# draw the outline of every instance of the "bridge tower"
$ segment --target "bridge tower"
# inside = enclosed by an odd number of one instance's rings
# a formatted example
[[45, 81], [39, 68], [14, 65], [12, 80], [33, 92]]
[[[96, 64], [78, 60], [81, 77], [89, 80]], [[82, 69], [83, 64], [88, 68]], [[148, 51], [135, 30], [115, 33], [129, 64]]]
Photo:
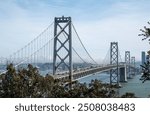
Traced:
[[125, 60], [126, 66], [127, 78], [130, 78], [130, 51], [125, 51]]
[[110, 72], [110, 84], [117, 84], [119, 87], [119, 78], [118, 63], [118, 42], [111, 42], [110, 49], [110, 64], [113, 65], [113, 64], [118, 66], [116, 67], [118, 68], [111, 69]]
[[71, 21], [71, 17], [67, 17], [61, 16], [63, 17], [55, 17], [54, 24], [54, 44], [53, 61], [53, 75], [56, 75], [59, 69], [65, 66], [69, 72], [69, 79], [70, 85], [71, 87], [72, 77], [72, 68], [73, 70], [72, 63], [72, 38]]
[[131, 73], [134, 77], [135, 75], [135, 57], [131, 57], [131, 67], [132, 65], [131, 69]]

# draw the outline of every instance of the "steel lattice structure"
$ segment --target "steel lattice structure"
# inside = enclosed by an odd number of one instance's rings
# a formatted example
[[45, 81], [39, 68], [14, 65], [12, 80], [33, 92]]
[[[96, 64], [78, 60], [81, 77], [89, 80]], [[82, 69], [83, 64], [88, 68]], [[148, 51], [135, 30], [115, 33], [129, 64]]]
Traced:
[[[68, 69], [69, 73], [69, 80], [71, 85], [72, 79], [72, 68], [73, 70], [72, 63], [72, 38], [71, 21], [71, 17], [67, 17], [61, 16], [63, 17], [55, 17], [54, 28], [54, 47], [53, 64], [53, 73], [54, 75], [57, 74], [57, 71], [61, 65], [65, 66]], [[62, 40], [62, 35], [65, 36], [65, 41], [63, 38]], [[62, 56], [62, 50], [64, 54]]]
[[131, 67], [132, 65], [131, 71], [132, 75], [135, 75], [135, 57], [131, 57]]
[[126, 68], [127, 74], [127, 78], [130, 78], [130, 51], [125, 51], [125, 58]]
[[118, 63], [118, 42], [111, 42], [110, 51], [110, 64], [113, 65], [117, 65], [117, 67], [113, 69], [110, 70], [110, 84], [118, 84], [119, 86], [119, 78]]

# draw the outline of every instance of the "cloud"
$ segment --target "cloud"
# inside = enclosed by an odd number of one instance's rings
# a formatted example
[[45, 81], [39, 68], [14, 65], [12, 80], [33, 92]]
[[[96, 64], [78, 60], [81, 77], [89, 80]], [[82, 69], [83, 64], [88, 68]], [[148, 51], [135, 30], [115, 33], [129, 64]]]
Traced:
[[4, 2], [0, 1], [1, 3], [0, 8], [2, 13], [0, 15], [0, 25], [1, 43], [1, 47], [0, 51], [2, 55], [3, 56], [5, 57], [10, 55], [14, 52], [20, 49], [24, 46], [26, 45], [38, 35], [52, 22], [49, 19], [49, 17], [45, 18], [41, 17], [37, 18], [37, 16], [30, 16], [35, 13], [29, 11], [29, 9], [26, 9], [20, 6], [15, 2], [9, 1]]
[[115, 0], [117, 1], [111, 0], [107, 1], [105, 0], [93, 2], [93, 0], [79, 1], [72, 0], [68, 2], [69, 1], [63, 0], [54, 0], [48, 1], [50, 0], [40, 1], [34, 0], [30, 1], [30, 0], [21, 1], [17, 0], [11, 1], [0, 1], [0, 31], [2, 43], [0, 43], [1, 47], [0, 51], [2, 55], [7, 56], [18, 49], [19, 49], [33, 39], [45, 28], [52, 22], [54, 17], [63, 15], [67, 16], [71, 16], [74, 24], [85, 46], [96, 60], [102, 60], [105, 56], [109, 49], [110, 42], [117, 41], [119, 44], [120, 53], [124, 56], [124, 51], [129, 50], [131, 51], [131, 55], [136, 56], [139, 61], [141, 57], [140, 51], [144, 50], [144, 51], [149, 49], [148, 41], [141, 42], [141, 39], [137, 36], [139, 32], [139, 29], [143, 27], [150, 18], [149, 15], [149, 1], [140, 1], [134, 0], [132, 1], [128, 0], [123, 2], [120, 0]]
[[103, 20], [95, 21], [96, 22], [78, 23], [77, 22], [76, 27], [83, 42], [88, 49], [94, 57], [101, 58], [105, 57], [106, 54], [110, 47], [110, 42], [118, 42], [119, 46], [119, 49], [122, 56], [123, 62], [124, 60], [125, 51], [131, 51], [131, 56], [136, 56], [136, 60], [140, 60], [141, 56], [141, 51], [144, 50], [144, 51], [149, 49], [149, 47], [148, 43], [145, 44], [145, 46], [139, 37], [138, 38], [139, 31], [140, 33], [139, 29], [143, 26], [145, 22], [145, 18], [141, 18], [141, 16], [139, 15], [120, 15], [116, 16], [115, 14], [115, 17], [104, 18]]

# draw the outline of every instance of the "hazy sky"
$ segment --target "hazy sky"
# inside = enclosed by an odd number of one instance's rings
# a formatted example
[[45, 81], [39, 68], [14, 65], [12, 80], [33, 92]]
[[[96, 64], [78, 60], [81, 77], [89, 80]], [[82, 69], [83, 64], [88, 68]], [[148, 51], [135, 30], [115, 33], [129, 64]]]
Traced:
[[105, 56], [110, 46], [110, 42], [115, 41], [119, 43], [119, 49], [123, 59], [124, 59], [124, 52], [129, 50], [131, 52], [131, 56], [135, 56], [136, 60], [140, 60], [141, 56], [141, 51], [145, 51], [149, 50], [150, 46], [148, 41], [141, 41], [141, 37], [137, 37], [140, 32], [139, 29], [146, 25], [148, 25], [146, 21], [150, 21], [150, 0], [0, 0], [0, 36], [1, 34], [0, 41], [0, 57], [8, 56], [17, 50], [21, 48], [27, 44], [27, 43], [33, 39], [54, 20], [54, 17], [63, 16], [61, 15], [67, 16], [71, 16], [74, 24], [85, 46], [92, 56], [97, 60], [100, 58], [103, 59]]

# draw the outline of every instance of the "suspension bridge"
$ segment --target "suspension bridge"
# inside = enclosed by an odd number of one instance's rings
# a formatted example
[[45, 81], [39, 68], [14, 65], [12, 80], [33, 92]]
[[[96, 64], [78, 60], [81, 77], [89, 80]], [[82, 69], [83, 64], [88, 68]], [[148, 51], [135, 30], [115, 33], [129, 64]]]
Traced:
[[135, 75], [135, 57], [130, 57], [130, 51], [126, 51], [125, 54], [125, 61], [122, 61], [118, 45], [118, 42], [111, 42], [109, 48], [108, 52], [102, 63], [99, 63], [95, 61], [95, 60], [85, 47], [71, 19], [71, 17], [67, 17], [61, 16], [63, 17], [55, 17], [54, 22], [49, 25], [45, 30], [34, 39], [26, 45], [6, 58], [0, 58], [0, 64], [1, 74], [5, 73], [4, 67], [5, 69], [7, 64], [11, 63], [13, 64], [15, 68], [23, 68], [27, 67], [28, 64], [32, 64], [35, 67], [39, 68], [39, 70], [44, 69], [48, 70], [48, 73], [52, 75], [55, 79], [59, 79], [69, 81], [67, 82], [72, 83], [72, 81], [80, 79], [86, 76], [91, 74], [98, 73], [106, 71], [110, 71], [110, 84], [119, 84], [119, 82], [123, 82], [127, 81], [127, 78], [130, 78]]

